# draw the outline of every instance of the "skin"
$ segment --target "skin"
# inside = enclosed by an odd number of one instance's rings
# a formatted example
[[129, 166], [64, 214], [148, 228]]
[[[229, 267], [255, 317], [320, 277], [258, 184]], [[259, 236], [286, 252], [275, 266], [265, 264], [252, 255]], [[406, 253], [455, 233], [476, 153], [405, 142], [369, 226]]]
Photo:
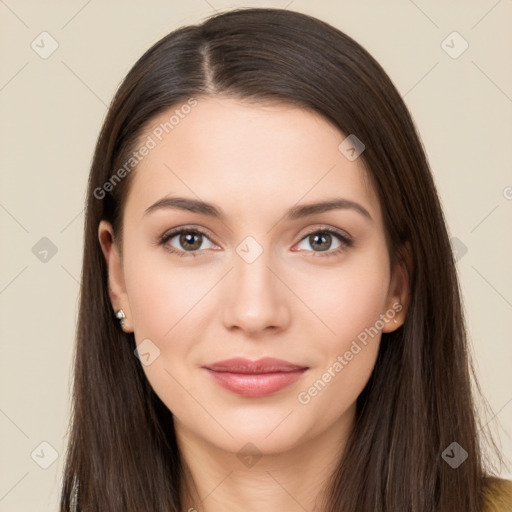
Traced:
[[[251, 104], [233, 98], [198, 98], [199, 104], [137, 165], [128, 195], [123, 220], [122, 258], [110, 224], [102, 220], [97, 233], [108, 266], [110, 295], [113, 309], [124, 309], [127, 329], [134, 332], [137, 344], [148, 338], [161, 354], [143, 369], [154, 390], [174, 415], [176, 434], [187, 472], [183, 484], [184, 510], [212, 511], [288, 511], [321, 510], [326, 480], [345, 448], [345, 441], [353, 427], [356, 400], [369, 378], [378, 353], [381, 330], [362, 349], [306, 404], [298, 402], [298, 393], [308, 390], [367, 327], [374, 326], [379, 317], [399, 302], [403, 308], [381, 329], [389, 333], [404, 323], [408, 294], [406, 270], [398, 265], [391, 273], [381, 207], [360, 158], [350, 162], [337, 148], [346, 136], [316, 112], [283, 104]], [[257, 359], [268, 355], [309, 367], [299, 381], [269, 396], [257, 398], [242, 397], [218, 386], [200, 366], [236, 356]], [[164, 208], [145, 215], [145, 209], [168, 194], [213, 202], [227, 215], [224, 222], [202, 214]], [[358, 203], [370, 213], [372, 221], [354, 209], [338, 209], [291, 221], [282, 219], [285, 212], [294, 205], [335, 198], [342, 197]], [[166, 243], [186, 254], [184, 258], [168, 252], [156, 240], [168, 230], [181, 226], [200, 229], [208, 234], [195, 240], [197, 257], [191, 257], [176, 235]], [[335, 228], [352, 236], [353, 246], [346, 246], [333, 235], [324, 252], [307, 234], [310, 229]], [[254, 238], [264, 251], [250, 264], [235, 251], [248, 235]], [[250, 442], [262, 457], [254, 464], [236, 456]], [[168, 111], [157, 118], [139, 140], [144, 140], [155, 126], [169, 119]]]

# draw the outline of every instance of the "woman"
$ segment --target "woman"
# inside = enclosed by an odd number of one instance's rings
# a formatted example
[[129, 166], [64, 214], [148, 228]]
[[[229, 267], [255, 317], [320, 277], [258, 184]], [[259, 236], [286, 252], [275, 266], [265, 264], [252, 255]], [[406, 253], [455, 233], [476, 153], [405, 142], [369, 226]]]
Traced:
[[440, 204], [422, 145], [402, 99], [382, 68], [360, 45], [334, 27], [306, 15], [277, 9], [241, 9], [214, 16], [200, 25], [181, 28], [160, 40], [139, 59], [115, 95], [98, 141], [89, 180], [71, 431], [60, 510], [162, 511], [275, 510], [433, 512], [511, 510], [512, 483], [491, 476], [480, 447], [470, 379], [472, 375], [454, 261]]

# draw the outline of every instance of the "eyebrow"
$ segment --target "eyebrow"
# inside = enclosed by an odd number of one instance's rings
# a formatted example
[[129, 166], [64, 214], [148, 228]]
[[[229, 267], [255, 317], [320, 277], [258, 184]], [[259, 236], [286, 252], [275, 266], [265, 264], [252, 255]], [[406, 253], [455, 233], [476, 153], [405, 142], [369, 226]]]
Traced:
[[[319, 202], [303, 204], [294, 206], [287, 211], [283, 217], [286, 220], [295, 220], [316, 214], [334, 210], [347, 209], [353, 210], [359, 213], [369, 220], [373, 222], [373, 219], [368, 210], [358, 203], [344, 198], [336, 198]], [[214, 204], [190, 198], [166, 196], [157, 201], [145, 210], [144, 216], [154, 211], [161, 209], [177, 209], [205, 215], [224, 221], [226, 217], [221, 210]]]

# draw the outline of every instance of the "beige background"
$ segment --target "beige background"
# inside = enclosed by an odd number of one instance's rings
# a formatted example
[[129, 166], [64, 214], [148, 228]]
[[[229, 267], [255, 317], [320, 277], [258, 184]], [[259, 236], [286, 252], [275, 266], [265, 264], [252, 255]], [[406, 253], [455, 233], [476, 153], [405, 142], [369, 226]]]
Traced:
[[[235, 6], [260, 6], [285, 7], [317, 16], [343, 30], [367, 48], [385, 68], [405, 100], [420, 131], [439, 188], [451, 234], [459, 256], [458, 266], [468, 322], [481, 385], [494, 413], [486, 420], [501, 439], [501, 450], [508, 460], [512, 460], [512, 270], [510, 265], [512, 250], [512, 154], [512, 87], [511, 0], [453, 1], [305, 1], [229, 2], [221, 0], [168, 1], [122, 1], [76, 0], [64, 2], [0, 0], [1, 47], [0, 88], [1, 149], [0, 223], [2, 239], [0, 278], [1, 342], [0, 399], [0, 512], [56, 510], [65, 448], [70, 396], [70, 374], [82, 252], [83, 202], [93, 148], [109, 101], [121, 80], [139, 56], [159, 38], [181, 25], [198, 22], [216, 9], [223, 10]], [[42, 48], [40, 33], [46, 31], [59, 43], [56, 51], [45, 60], [31, 48], [32, 40]], [[49, 238], [58, 251], [41, 262], [42, 238]], [[448, 55], [461, 49], [463, 41], [454, 36], [442, 43], [455, 30], [470, 46], [457, 59]], [[51, 448], [41, 442], [49, 443], [59, 455], [46, 470], [39, 465], [51, 463]], [[504, 477], [512, 478], [511, 467], [498, 469]], [[50, 39], [45, 39], [45, 50], [51, 49]]]

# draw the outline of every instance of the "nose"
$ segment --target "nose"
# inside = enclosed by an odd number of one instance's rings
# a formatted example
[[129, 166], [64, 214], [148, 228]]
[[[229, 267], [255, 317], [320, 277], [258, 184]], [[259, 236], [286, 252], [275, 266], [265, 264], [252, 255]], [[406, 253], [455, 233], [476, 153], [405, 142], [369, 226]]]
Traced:
[[254, 261], [246, 260], [235, 253], [233, 260], [233, 269], [226, 280], [222, 292], [224, 297], [220, 298], [222, 306], [222, 316], [225, 327], [229, 330], [241, 330], [245, 336], [255, 337], [267, 331], [279, 331], [287, 328], [290, 321], [289, 301], [293, 295], [286, 286], [270, 256], [270, 251], [263, 251]]

